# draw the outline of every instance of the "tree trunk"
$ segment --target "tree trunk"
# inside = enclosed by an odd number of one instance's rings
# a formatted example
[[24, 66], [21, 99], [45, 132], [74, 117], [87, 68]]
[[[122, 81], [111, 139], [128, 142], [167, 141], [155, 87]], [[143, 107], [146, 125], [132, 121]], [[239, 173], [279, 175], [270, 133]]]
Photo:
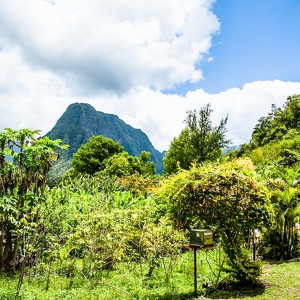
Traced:
[[14, 247], [10, 258], [8, 262], [7, 267], [13, 268], [12, 269], [12, 271], [15, 271], [17, 263], [17, 256], [19, 248], [19, 240], [20, 239], [16, 238]]

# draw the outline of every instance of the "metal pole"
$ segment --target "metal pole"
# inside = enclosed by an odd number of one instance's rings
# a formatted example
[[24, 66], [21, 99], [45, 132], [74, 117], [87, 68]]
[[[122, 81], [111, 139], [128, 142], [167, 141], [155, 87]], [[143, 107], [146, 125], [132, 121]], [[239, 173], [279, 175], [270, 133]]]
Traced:
[[195, 246], [193, 247], [194, 251], [194, 296], [197, 297], [197, 259], [196, 255], [197, 251], [197, 247]]

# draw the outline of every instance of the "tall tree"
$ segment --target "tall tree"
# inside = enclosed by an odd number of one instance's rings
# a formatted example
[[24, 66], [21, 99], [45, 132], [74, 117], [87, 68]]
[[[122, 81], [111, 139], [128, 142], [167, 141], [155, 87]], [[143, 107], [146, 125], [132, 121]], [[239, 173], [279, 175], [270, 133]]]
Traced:
[[139, 157], [129, 155], [119, 143], [100, 135], [90, 138], [89, 142], [81, 146], [75, 154], [74, 154], [72, 163], [73, 167], [72, 171], [65, 173], [69, 176], [76, 176], [76, 173], [84, 173], [92, 175], [99, 174], [112, 176], [114, 175], [118, 177], [127, 176], [132, 174], [149, 175], [155, 175], [155, 163], [150, 161], [151, 156], [150, 152], [142, 151]]
[[164, 159], [164, 168], [165, 173], [175, 173], [178, 169], [178, 163], [181, 168], [188, 169], [192, 163], [201, 163], [207, 161], [213, 161], [222, 157], [222, 148], [228, 146], [230, 142], [225, 135], [227, 131], [226, 127], [228, 116], [224, 119], [221, 120], [219, 126], [213, 126], [211, 119], [211, 114], [213, 111], [209, 103], [207, 104], [198, 111], [196, 110], [191, 110], [187, 111], [187, 115], [185, 120], [186, 126], [178, 137], [173, 140], [167, 153]]
[[163, 159], [164, 169], [164, 173], [168, 174], [175, 173], [179, 167], [185, 169], [189, 169], [195, 157], [193, 148], [188, 146], [190, 143], [190, 136], [188, 128], [183, 129], [178, 138], [174, 138], [171, 144], [169, 149]]
[[155, 163], [149, 159], [151, 159], [151, 153], [146, 151], [142, 151], [140, 154], [139, 161], [141, 165], [141, 171], [140, 173], [145, 176], [150, 176], [155, 175], [156, 172]]
[[73, 156], [72, 167], [77, 171], [81, 173], [86, 173], [92, 175], [95, 173], [105, 169], [106, 165], [106, 160], [115, 154], [123, 152], [124, 148], [118, 143], [109, 138], [100, 135], [96, 136], [90, 138], [89, 142], [81, 146], [78, 150]]
[[51, 140], [47, 137], [37, 139], [35, 135], [39, 134], [39, 130], [22, 129], [18, 130], [7, 129], [0, 133], [0, 267], [5, 267], [6, 270], [13, 270], [23, 261], [22, 266], [24, 266], [30, 252], [30, 248], [36, 235], [40, 208], [44, 200], [46, 184], [46, 176], [50, 169], [52, 162], [56, 160], [58, 156], [56, 150], [60, 148], [66, 149], [66, 146], [60, 146], [61, 140]]

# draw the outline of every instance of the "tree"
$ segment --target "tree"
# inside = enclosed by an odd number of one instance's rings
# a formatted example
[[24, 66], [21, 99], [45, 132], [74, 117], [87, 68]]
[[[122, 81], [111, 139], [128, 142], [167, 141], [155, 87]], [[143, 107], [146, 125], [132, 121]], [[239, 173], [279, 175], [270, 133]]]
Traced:
[[280, 259], [288, 259], [300, 256], [299, 255], [298, 238], [298, 234], [295, 230], [296, 226], [300, 219], [300, 197], [299, 199], [300, 191], [300, 164], [298, 163], [290, 168], [274, 167], [270, 169], [269, 176], [267, 179], [268, 184], [272, 194], [272, 198], [271, 198], [275, 213], [275, 226], [273, 226], [271, 230], [264, 235], [262, 251], [263, 249], [265, 257]]
[[300, 124], [299, 120], [300, 116], [300, 95], [295, 95], [287, 98], [287, 100], [282, 108], [278, 108], [273, 104], [271, 108], [271, 112], [266, 116], [259, 119], [257, 125], [254, 127], [250, 142], [247, 144], [241, 145], [240, 149], [230, 153], [230, 157], [242, 157], [249, 156], [259, 168], [264, 167], [269, 164], [276, 164], [285, 167], [291, 167], [295, 164], [300, 161], [300, 140], [299, 136]]
[[132, 174], [136, 173], [140, 174], [141, 170], [141, 167], [140, 162], [138, 157], [134, 157], [129, 155], [128, 153], [124, 151], [125, 152], [118, 153], [112, 156], [111, 156], [105, 160], [105, 167], [102, 171], [95, 173], [97, 174], [101, 174], [110, 176], [114, 176], [114, 175], [118, 177], [128, 176]]
[[300, 94], [296, 95], [290, 96], [287, 99], [286, 103], [284, 104], [283, 109], [279, 109], [278, 112], [276, 116], [277, 122], [282, 124], [288, 129], [300, 129], [300, 121], [299, 123], [300, 117]]
[[150, 161], [151, 157], [151, 153], [146, 151], [142, 151], [140, 154], [139, 160], [141, 167], [141, 175], [147, 176], [151, 176], [155, 175], [156, 171], [155, 168], [155, 163], [152, 161]]
[[187, 111], [187, 116], [185, 120], [186, 126], [178, 137], [173, 140], [169, 149], [163, 161], [165, 173], [175, 173], [178, 169], [178, 163], [181, 168], [188, 169], [192, 163], [202, 163], [206, 161], [214, 161], [222, 157], [222, 148], [228, 146], [230, 142], [225, 136], [226, 130], [226, 124], [229, 116], [221, 120], [219, 126], [214, 127], [212, 124], [211, 117], [212, 110], [210, 104], [207, 104], [198, 111], [192, 110]]
[[188, 128], [183, 129], [178, 138], [174, 138], [171, 144], [169, 149], [163, 159], [164, 169], [164, 174], [171, 174], [177, 171], [179, 167], [185, 169], [189, 169], [195, 157], [194, 153], [193, 148], [188, 146], [190, 143], [190, 136]]
[[100, 135], [96, 136], [90, 138], [89, 142], [81, 146], [78, 150], [73, 156], [72, 167], [77, 171], [81, 173], [86, 173], [92, 175], [100, 171], [105, 169], [106, 165], [106, 160], [110, 157], [116, 154], [124, 151], [124, 148], [118, 143], [109, 138]]
[[165, 180], [159, 192], [162, 197], [169, 199], [170, 214], [176, 225], [180, 228], [186, 229], [195, 228], [202, 226], [214, 228], [216, 235], [221, 236], [221, 243], [228, 258], [229, 270], [233, 275], [234, 279], [242, 283], [254, 283], [258, 278], [260, 271], [256, 264], [249, 261], [249, 256], [244, 253], [243, 248], [243, 244], [250, 230], [260, 229], [264, 226], [270, 226], [270, 219], [273, 214], [269, 193], [266, 187], [260, 182], [255, 179], [253, 175], [246, 176], [239, 166], [234, 164], [219, 165], [215, 164], [206, 164], [200, 167], [193, 166], [190, 170], [183, 170]]
[[44, 200], [46, 185], [46, 176], [49, 171], [53, 161], [57, 159], [58, 155], [56, 152], [57, 148], [66, 149], [66, 146], [60, 146], [61, 140], [51, 140], [47, 137], [37, 139], [35, 136], [39, 134], [39, 130], [22, 129], [18, 130], [13, 130], [6, 127], [5, 131], [0, 133], [0, 266], [8, 270], [15, 270], [22, 261], [22, 266], [24, 266], [29, 256], [30, 252], [37, 229], [40, 213], [40, 208]]
[[296, 95], [292, 96], [289, 96], [286, 101], [282, 108], [278, 108], [273, 104], [271, 108], [271, 112], [265, 117], [261, 117], [258, 121], [258, 124], [254, 128], [251, 139], [251, 143], [256, 146], [263, 146], [272, 141], [279, 140], [291, 130], [295, 129], [299, 131], [300, 127], [299, 121], [300, 115], [300, 95]]
[[97, 174], [120, 177], [124, 176], [128, 176], [136, 173], [140, 175], [155, 175], [155, 163], [150, 161], [151, 156], [150, 152], [142, 151], [139, 157], [129, 155], [120, 144], [109, 138], [100, 135], [92, 137], [87, 144], [82, 145], [74, 155], [72, 163], [73, 169], [66, 173], [66, 176], [76, 177], [80, 173], [85, 173], [91, 175]]

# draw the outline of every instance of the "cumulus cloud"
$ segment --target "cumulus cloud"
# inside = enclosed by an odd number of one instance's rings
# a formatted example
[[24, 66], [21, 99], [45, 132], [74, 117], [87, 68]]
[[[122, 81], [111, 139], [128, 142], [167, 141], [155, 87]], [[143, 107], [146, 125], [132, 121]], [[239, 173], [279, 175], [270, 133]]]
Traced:
[[271, 81], [258, 81], [244, 84], [242, 88], [232, 88], [217, 94], [210, 94], [206, 93], [202, 90], [198, 90], [194, 92], [190, 92], [185, 96], [192, 106], [196, 107], [199, 102], [211, 103], [213, 110], [212, 118], [216, 125], [228, 114], [228, 120], [227, 127], [228, 131], [227, 135], [232, 141], [235, 146], [249, 141], [254, 127], [261, 116], [266, 116], [271, 110], [272, 103], [279, 107], [281, 107], [286, 101], [288, 96], [300, 93], [300, 82], [286, 82], [278, 80]]
[[201, 89], [188, 93], [184, 96], [167, 94], [142, 86], [131, 89], [121, 95], [111, 94], [106, 94], [102, 96], [88, 97], [76, 97], [61, 78], [57, 75], [45, 70], [30, 68], [21, 58], [18, 51], [2, 52], [0, 54], [0, 70], [5, 70], [5, 73], [0, 72], [0, 100], [1, 104], [0, 131], [7, 126], [14, 129], [21, 128], [41, 129], [43, 135], [50, 131], [69, 104], [76, 102], [90, 103], [96, 110], [117, 115], [128, 124], [145, 132], [148, 136], [156, 149], [162, 151], [168, 149], [173, 138], [178, 136], [185, 125], [183, 122], [186, 116], [186, 111], [190, 109], [199, 109], [210, 102], [213, 110], [212, 121], [216, 125], [228, 114], [229, 118], [227, 126], [228, 131], [227, 135], [235, 145], [248, 142], [251, 136], [252, 130], [260, 117], [267, 115], [270, 111], [272, 103], [281, 107], [289, 95], [299, 94], [300, 88], [300, 82], [266, 81], [259, 81], [245, 84], [242, 88], [232, 88], [217, 94], [210, 94]]
[[43, 135], [48, 132], [70, 104], [76, 102], [89, 103], [99, 111], [116, 114], [127, 123], [144, 131], [158, 150], [167, 150], [173, 138], [178, 136], [183, 127], [187, 109], [198, 109], [207, 103], [211, 103], [213, 110], [212, 119], [216, 125], [228, 114], [228, 137], [237, 145], [248, 141], [258, 118], [269, 113], [272, 103], [281, 106], [289, 95], [300, 94], [300, 82], [260, 81], [245, 84], [242, 88], [232, 88], [217, 94], [210, 94], [201, 89], [190, 92], [183, 96], [162, 93], [166, 89], [189, 81], [194, 82], [202, 78], [200, 63], [205, 61], [214, 63], [209, 53], [212, 36], [219, 31], [220, 25], [217, 18], [211, 11], [214, 0], [130, 0], [71, 0], [6, 0], [1, 2], [0, 19], [0, 132], [6, 127], [15, 129], [22, 128], [41, 129]]
[[172, 87], [177, 83], [182, 83], [188, 81], [196, 81], [202, 77], [201, 73], [196, 67], [210, 47], [212, 35], [219, 30], [219, 23], [216, 17], [211, 11], [211, 7], [214, 0], [170, 0], [160, 1], [138, 0], [127, 1], [119, 0], [88, 0], [84, 1], [78, 0], [67, 1], [63, 0], [54, 0], [50, 1], [42, 0], [9, 0], [1, 3], [0, 18], [0, 45], [7, 47], [15, 47], [19, 50], [22, 57], [27, 63], [41, 69], [47, 69], [60, 75], [77, 94], [90, 96], [104, 91], [108, 91], [120, 94], [141, 85], [159, 90]]
[[217, 94], [210, 94], [200, 89], [192, 92], [188, 92], [185, 96], [175, 95], [167, 95], [160, 92], [150, 90], [146, 88], [141, 88], [134, 90], [120, 98], [111, 99], [107, 101], [103, 98], [97, 98], [92, 103], [96, 109], [116, 114], [127, 123], [137, 128], [141, 128], [149, 137], [154, 146], [160, 151], [167, 150], [173, 138], [178, 136], [185, 125], [183, 122], [186, 116], [186, 111], [192, 109], [198, 110], [206, 104], [210, 103], [213, 110], [211, 117], [214, 125], [217, 126], [221, 120], [228, 115], [227, 132], [227, 137], [232, 140], [232, 145], [239, 145], [243, 143], [249, 142], [254, 127], [261, 116], [266, 116], [271, 110], [271, 105], [274, 104], [278, 107], [282, 106], [289, 95], [299, 94], [300, 86], [300, 82], [286, 82], [276, 80], [272, 81], [259, 81], [245, 84], [241, 89], [237, 88], [232, 88]]
[[0, 131], [7, 127], [15, 129], [20, 128], [30, 128], [35, 129], [48, 130], [52, 127], [63, 112], [63, 108], [70, 101], [71, 93], [60, 78], [47, 70], [36, 70], [31, 68], [21, 60], [19, 53], [15, 50], [5, 51], [0, 52], [0, 101], [1, 105], [0, 114]]

